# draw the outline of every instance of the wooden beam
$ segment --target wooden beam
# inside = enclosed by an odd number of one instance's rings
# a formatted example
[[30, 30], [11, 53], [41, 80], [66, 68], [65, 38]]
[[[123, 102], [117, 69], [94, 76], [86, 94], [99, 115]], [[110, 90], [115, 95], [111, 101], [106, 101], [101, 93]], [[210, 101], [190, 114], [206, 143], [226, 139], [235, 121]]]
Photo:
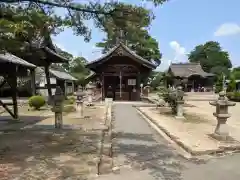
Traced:
[[30, 71], [31, 77], [31, 85], [32, 95], [36, 95], [36, 84], [35, 73], [35, 69], [31, 69]]
[[51, 86], [50, 77], [49, 68], [50, 64], [46, 66], [45, 67], [45, 75], [47, 83], [48, 94], [48, 98], [49, 102], [52, 102], [52, 93]]
[[13, 112], [7, 107], [7, 105], [0, 100], [0, 105], [14, 118], [15, 118], [15, 116]]
[[18, 119], [19, 115], [18, 117], [18, 111], [17, 94], [17, 66], [13, 66], [15, 67], [11, 68], [11, 74], [9, 74], [6, 78], [8, 83], [11, 88], [12, 99], [13, 109], [13, 113], [7, 108], [6, 104], [5, 104], [2, 102], [0, 102], [1, 104], [9, 113], [14, 119]]
[[0, 88], [1, 88], [5, 85], [7, 81], [6, 81], [4, 77], [4, 81], [0, 84]]

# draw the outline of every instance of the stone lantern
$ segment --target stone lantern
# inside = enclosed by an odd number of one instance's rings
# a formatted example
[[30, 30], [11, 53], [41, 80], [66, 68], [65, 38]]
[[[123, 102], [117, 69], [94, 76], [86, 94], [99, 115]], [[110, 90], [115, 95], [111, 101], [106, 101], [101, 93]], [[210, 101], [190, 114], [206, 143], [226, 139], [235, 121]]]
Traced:
[[184, 91], [182, 90], [182, 86], [178, 86], [175, 92], [176, 92], [176, 104], [177, 108], [176, 106], [177, 113], [176, 118], [182, 118], [184, 119], [183, 113], [183, 109], [184, 99], [183, 101]]
[[84, 105], [83, 107], [84, 100], [83, 99], [85, 95], [85, 91], [84, 93], [82, 89], [78, 89], [78, 91], [76, 93], [77, 98], [76, 103], [76, 108], [79, 113], [80, 113], [80, 117], [83, 117], [83, 113]]
[[54, 101], [52, 102], [54, 103], [53, 106], [52, 110], [55, 114], [55, 128], [62, 128], [62, 122], [63, 124], [62, 116], [63, 108], [64, 94], [62, 90], [58, 85], [56, 88], [55, 94], [53, 98]]
[[89, 82], [86, 87], [88, 99], [88, 106], [92, 106], [93, 104], [93, 97], [95, 86], [91, 83], [93, 82]]
[[216, 112], [213, 113], [213, 114], [217, 119], [217, 125], [215, 129], [214, 134], [213, 134], [215, 138], [226, 140], [229, 134], [228, 133], [226, 122], [230, 115], [228, 112], [228, 107], [230, 106], [234, 106], [237, 104], [233, 102], [230, 102], [226, 96], [226, 93], [223, 91], [219, 93], [219, 98], [216, 100], [212, 102], [208, 102], [210, 103], [210, 105], [216, 106]]

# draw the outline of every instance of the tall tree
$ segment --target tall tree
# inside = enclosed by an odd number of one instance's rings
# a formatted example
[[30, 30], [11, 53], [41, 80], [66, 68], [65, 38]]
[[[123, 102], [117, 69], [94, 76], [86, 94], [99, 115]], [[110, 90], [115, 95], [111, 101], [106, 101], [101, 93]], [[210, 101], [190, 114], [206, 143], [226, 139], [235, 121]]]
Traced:
[[[80, 35], [84, 37], [85, 41], [89, 41], [91, 37], [91, 30], [86, 24], [86, 20], [94, 19], [96, 27], [100, 27], [102, 23], [100, 17], [104, 16], [105, 18], [120, 19], [124, 19], [125, 17], [118, 18], [120, 17], [117, 15], [125, 9], [116, 9], [117, 2], [113, 1], [107, 1], [101, 4], [100, 1], [90, 1], [87, 3], [71, 0], [2, 0], [0, 4], [0, 25], [1, 29], [0, 36], [0, 50], [4, 49], [8, 49], [10, 47], [15, 47], [15, 49], [24, 49], [23, 45], [27, 45], [22, 43], [25, 40], [31, 41], [33, 39], [40, 36], [49, 36], [49, 34], [56, 34], [60, 31], [65, 27], [71, 27], [76, 35]], [[65, 16], [59, 16], [54, 10], [55, 7], [60, 8], [67, 10]], [[152, 2], [157, 6], [168, 0], [148, 0]], [[137, 15], [139, 13], [136, 11], [129, 12]], [[125, 11], [128, 15], [130, 13]]]
[[[151, 11], [146, 9], [142, 7], [121, 3], [115, 5], [115, 9], [124, 9], [125, 12], [139, 12], [137, 13], [130, 13], [130, 15], [125, 16], [124, 20], [111, 18], [106, 19], [104, 15], [100, 17], [100, 22], [102, 22], [102, 29], [106, 32], [107, 36], [100, 42], [95, 45], [98, 47], [102, 47], [104, 53], [115, 46], [119, 38], [122, 38], [122, 41], [131, 49], [144, 58], [150, 61], [154, 61], [155, 63], [159, 65], [161, 61], [160, 60], [162, 55], [159, 50], [158, 43], [155, 39], [151, 37], [146, 29], [150, 26], [151, 22], [154, 18], [154, 17]], [[118, 16], [120, 17], [125, 15], [123, 13], [119, 12]], [[120, 36], [120, 28], [124, 34]]]
[[240, 80], [240, 67], [236, 67], [235, 69], [234, 67], [232, 71], [231, 74], [236, 80]]
[[218, 75], [224, 72], [226, 74], [228, 74], [228, 69], [232, 67], [232, 64], [230, 60], [228, 52], [223, 50], [222, 49], [219, 43], [214, 41], [210, 41], [203, 44], [197, 46], [190, 52], [188, 57], [190, 62], [200, 62], [200, 63], [202, 67], [206, 72], [210, 72], [214, 73]]
[[87, 62], [87, 60], [83, 57], [77, 57], [73, 59], [70, 64], [69, 69], [69, 73], [73, 75], [74, 77], [78, 79], [78, 84], [84, 86], [85, 86], [85, 78], [88, 74], [89, 76], [90, 71], [86, 68], [85, 67], [85, 66]]

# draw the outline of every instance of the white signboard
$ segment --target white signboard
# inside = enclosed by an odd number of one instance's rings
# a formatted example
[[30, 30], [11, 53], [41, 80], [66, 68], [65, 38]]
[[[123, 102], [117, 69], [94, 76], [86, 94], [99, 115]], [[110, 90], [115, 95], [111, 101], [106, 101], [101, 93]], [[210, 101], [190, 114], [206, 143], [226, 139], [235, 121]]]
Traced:
[[132, 85], [132, 86], [136, 85], [136, 79], [128, 79], [128, 85]]

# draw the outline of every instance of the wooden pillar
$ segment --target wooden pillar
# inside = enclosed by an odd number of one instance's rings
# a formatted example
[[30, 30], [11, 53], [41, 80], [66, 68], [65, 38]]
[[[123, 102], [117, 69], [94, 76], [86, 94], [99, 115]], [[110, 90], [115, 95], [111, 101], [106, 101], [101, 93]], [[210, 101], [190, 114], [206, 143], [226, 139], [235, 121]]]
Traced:
[[10, 85], [11, 89], [12, 98], [13, 106], [13, 116], [14, 114], [13, 118], [15, 119], [18, 119], [19, 115], [18, 117], [18, 110], [17, 95], [17, 68], [19, 67], [15, 66], [14, 67], [8, 77], [8, 84]]
[[65, 79], [64, 84], [64, 90], [63, 91], [65, 96], [67, 96], [67, 81]]
[[137, 96], [137, 100], [140, 101], [141, 100], [140, 95], [140, 89], [141, 79], [141, 75], [139, 71], [136, 78], [137, 95], [135, 96]]
[[46, 65], [45, 68], [45, 75], [47, 84], [48, 94], [48, 99], [50, 103], [52, 99], [52, 93], [51, 86], [50, 77], [49, 68], [50, 64], [48, 65]]
[[103, 102], [105, 98], [105, 84], [104, 80], [105, 82], [104, 78], [104, 74], [103, 72], [101, 77], [102, 79], [102, 98]]
[[36, 95], [36, 84], [35, 73], [35, 69], [31, 69], [30, 71], [31, 77], [31, 85], [32, 95]]
[[74, 81], [72, 81], [72, 92], [70, 93], [74, 93], [75, 91]]

